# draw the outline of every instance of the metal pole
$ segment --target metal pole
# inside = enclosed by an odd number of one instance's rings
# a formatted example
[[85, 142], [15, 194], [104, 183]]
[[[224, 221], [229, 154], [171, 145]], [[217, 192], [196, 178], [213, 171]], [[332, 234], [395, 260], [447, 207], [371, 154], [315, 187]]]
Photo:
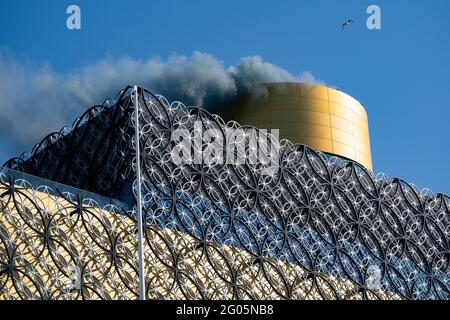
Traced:
[[143, 234], [143, 223], [142, 210], [141, 187], [141, 174], [140, 167], [141, 169], [140, 153], [139, 120], [139, 98], [137, 86], [134, 86], [135, 100], [135, 126], [136, 124], [135, 133], [136, 161], [137, 190], [137, 205], [136, 203], [137, 212], [136, 216], [138, 228], [138, 238], [139, 272], [139, 300], [146, 300], [145, 280], [144, 261]]

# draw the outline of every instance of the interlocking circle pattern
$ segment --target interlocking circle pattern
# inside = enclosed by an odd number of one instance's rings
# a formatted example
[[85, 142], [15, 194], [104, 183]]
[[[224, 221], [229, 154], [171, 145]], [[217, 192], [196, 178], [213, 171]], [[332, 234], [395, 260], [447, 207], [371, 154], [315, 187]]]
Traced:
[[[283, 141], [275, 144], [278, 156], [275, 163], [261, 157], [255, 148], [239, 149], [236, 144], [251, 139], [256, 129], [232, 122], [226, 123], [218, 116], [196, 107], [187, 107], [179, 102], [170, 103], [163, 97], [139, 88], [139, 140], [141, 156], [143, 211], [145, 215], [145, 262], [147, 295], [151, 299], [450, 299], [450, 197], [420, 190], [400, 179], [390, 179], [382, 175], [375, 176], [360, 165], [317, 152], [305, 146]], [[53, 190], [42, 181], [43, 187], [2, 174], [0, 182], [0, 299], [137, 299], [137, 255], [135, 210], [131, 209], [136, 202], [134, 119], [132, 88], [125, 88], [109, 106], [93, 109], [62, 136], [36, 148], [30, 156], [8, 161], [7, 167], [119, 199], [124, 206], [104, 205], [76, 194], [65, 192], [60, 184]], [[209, 138], [192, 145], [190, 156], [183, 163], [175, 163], [171, 155], [176, 145], [171, 136], [177, 129], [190, 133], [189, 139], [200, 138], [207, 130], [215, 141], [224, 142], [222, 147], [214, 147], [214, 161], [194, 161], [195, 157], [211, 151]], [[84, 168], [79, 179], [71, 184], [74, 168]], [[259, 137], [273, 142], [272, 136], [257, 130]], [[237, 164], [226, 160], [237, 156], [245, 160]], [[77, 270], [75, 287], [71, 281], [73, 266]], [[227, 132], [233, 129], [239, 133], [231, 140]]]

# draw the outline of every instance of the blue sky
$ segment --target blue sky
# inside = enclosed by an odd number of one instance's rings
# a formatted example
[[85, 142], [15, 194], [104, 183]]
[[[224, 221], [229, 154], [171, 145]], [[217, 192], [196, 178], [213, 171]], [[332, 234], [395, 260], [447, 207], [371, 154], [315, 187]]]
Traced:
[[[331, 1], [318, 0], [298, 1], [235, 1], [231, 0], [145, 1], [76, 0], [72, 1], [29, 1], [17, 0], [0, 2], [0, 48], [22, 65], [46, 65], [57, 73], [70, 73], [107, 57], [128, 57], [142, 60], [155, 55], [165, 59], [171, 54], [191, 55], [195, 51], [206, 52], [222, 60], [225, 66], [238, 63], [242, 57], [256, 55], [295, 74], [305, 71], [353, 96], [363, 103], [369, 115], [374, 171], [398, 176], [421, 187], [427, 187], [436, 192], [450, 193], [450, 125], [450, 0]], [[82, 30], [70, 31], [66, 28], [66, 7], [72, 3], [80, 6], [82, 15]], [[380, 6], [382, 13], [382, 29], [373, 31], [366, 28], [366, 9], [371, 3]], [[15, 155], [11, 146], [14, 140], [3, 133], [0, 139], [0, 162]], [[344, 31], [340, 30], [340, 24], [350, 17], [356, 22]], [[6, 108], [0, 97], [0, 108]]]

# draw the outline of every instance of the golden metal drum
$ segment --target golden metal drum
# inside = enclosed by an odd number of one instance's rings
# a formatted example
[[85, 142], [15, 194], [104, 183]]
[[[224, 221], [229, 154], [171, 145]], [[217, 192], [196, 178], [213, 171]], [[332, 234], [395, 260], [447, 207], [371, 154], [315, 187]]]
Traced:
[[367, 113], [361, 104], [350, 96], [338, 90], [319, 85], [282, 82], [284, 83], [268, 83], [255, 86], [250, 89], [227, 105], [220, 107], [217, 113], [227, 120], [234, 120], [243, 125], [251, 125], [263, 129], [279, 129], [280, 139], [288, 139], [294, 143], [299, 143], [307, 145], [316, 150], [350, 159], [359, 163], [368, 169], [372, 170], [371, 152]]

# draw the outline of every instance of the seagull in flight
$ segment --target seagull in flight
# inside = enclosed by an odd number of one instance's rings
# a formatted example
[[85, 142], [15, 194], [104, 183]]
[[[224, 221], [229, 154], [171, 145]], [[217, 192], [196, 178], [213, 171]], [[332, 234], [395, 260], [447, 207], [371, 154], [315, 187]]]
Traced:
[[349, 19], [344, 23], [342, 25], [342, 29], [343, 29], [347, 26], [355, 22], [353, 21], [355, 20]]

